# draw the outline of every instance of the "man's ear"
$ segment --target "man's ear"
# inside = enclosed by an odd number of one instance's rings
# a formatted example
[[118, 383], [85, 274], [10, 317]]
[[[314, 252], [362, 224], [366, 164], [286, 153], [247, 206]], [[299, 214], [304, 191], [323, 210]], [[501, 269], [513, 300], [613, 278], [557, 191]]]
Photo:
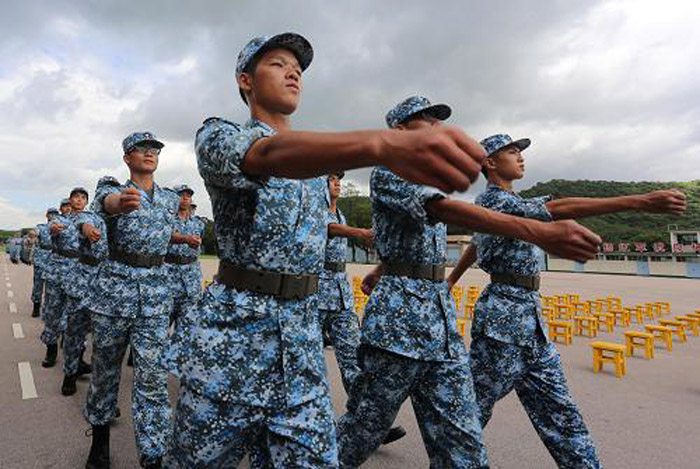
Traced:
[[485, 158], [483, 164], [487, 169], [487, 170], [491, 171], [495, 169], [496, 165], [495, 158], [495, 154], [494, 156]]
[[244, 93], [249, 93], [252, 89], [252, 78], [250, 74], [246, 72], [244, 72], [237, 78], [237, 82], [240, 89], [242, 89]]

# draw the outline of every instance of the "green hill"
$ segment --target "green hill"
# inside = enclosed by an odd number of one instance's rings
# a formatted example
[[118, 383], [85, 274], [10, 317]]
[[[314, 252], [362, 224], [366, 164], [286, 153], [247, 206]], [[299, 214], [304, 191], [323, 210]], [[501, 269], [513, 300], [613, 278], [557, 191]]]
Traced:
[[525, 197], [549, 195], [555, 198], [572, 197], [608, 197], [643, 193], [655, 190], [676, 188], [685, 193], [688, 199], [688, 209], [686, 215], [682, 217], [630, 212], [588, 218], [580, 220], [582, 224], [596, 232], [606, 241], [616, 243], [642, 241], [649, 242], [662, 241], [668, 243], [668, 225], [677, 225], [678, 229], [700, 229], [700, 180], [685, 182], [618, 182], [614, 181], [566, 180], [556, 180], [540, 183], [519, 193]]

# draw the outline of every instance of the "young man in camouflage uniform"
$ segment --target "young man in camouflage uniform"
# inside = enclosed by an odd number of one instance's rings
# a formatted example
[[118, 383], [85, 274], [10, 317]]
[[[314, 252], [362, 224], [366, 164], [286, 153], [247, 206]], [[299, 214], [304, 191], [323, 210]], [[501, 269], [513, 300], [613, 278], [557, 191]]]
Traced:
[[[537, 249], [529, 242], [493, 235], [477, 234], [449, 278], [450, 287], [456, 283], [466, 268], [478, 259], [480, 267], [491, 276], [491, 282], [483, 291], [475, 307], [475, 318], [472, 325], [470, 354], [472, 371], [482, 427], [487, 425], [496, 402], [515, 390], [537, 432], [560, 468], [601, 468], [593, 442], [568, 388], [558, 351], [547, 339], [542, 318], [538, 289], [540, 265]], [[487, 189], [477, 197], [476, 204], [503, 213], [547, 222], [631, 210], [641, 210], [656, 213], [682, 213], [686, 208], [683, 194], [673, 191], [658, 191], [643, 195], [601, 199], [585, 198], [567, 198], [554, 200], [544, 197], [525, 199], [513, 192], [513, 181], [524, 177], [524, 161], [521, 152], [531, 144], [529, 139], [512, 140], [508, 134], [496, 134], [481, 141], [489, 154], [483, 170], [489, 181]]]
[[[90, 329], [91, 321], [91, 312], [87, 306], [91, 292], [91, 284], [97, 273], [99, 263], [107, 257], [108, 251], [106, 226], [102, 217], [91, 211], [82, 210], [74, 213], [74, 230], [77, 235], [77, 243], [71, 243], [78, 255], [77, 261], [72, 271], [71, 281], [64, 287], [68, 296], [67, 311], [67, 324], [63, 350], [64, 354], [64, 380], [61, 391], [66, 396], [76, 393], [76, 380], [89, 367], [81, 360], [85, 349], [85, 339]], [[82, 189], [74, 189], [74, 192], [85, 191]]]
[[46, 282], [45, 297], [42, 314], [44, 322], [44, 329], [40, 338], [47, 348], [45, 357], [41, 366], [47, 368], [53, 367], [56, 363], [58, 348], [58, 337], [64, 333], [66, 325], [65, 309], [66, 303], [66, 296], [63, 287], [62, 268], [67, 258], [61, 254], [58, 237], [58, 226], [69, 224], [71, 207], [69, 199], [62, 199], [60, 206], [60, 213], [54, 217], [49, 226], [52, 243], [52, 252], [44, 272], [44, 278]]
[[130, 171], [130, 179], [122, 185], [112, 177], [102, 177], [96, 191], [92, 210], [104, 217], [107, 227], [110, 258], [100, 263], [86, 307], [92, 311], [93, 335], [93, 374], [90, 382], [84, 416], [92, 426], [92, 444], [86, 468], [109, 468], [109, 423], [115, 416], [122, 361], [127, 345], [131, 344], [134, 355], [133, 413], [136, 444], [142, 467], [159, 468], [170, 433], [170, 408], [167, 389], [167, 372], [162, 362], [172, 304], [172, 292], [164, 259], [170, 242], [183, 242], [173, 230], [179, 203], [178, 195], [170, 189], [160, 187], [153, 181], [162, 144], [151, 132], [134, 132], [122, 141], [124, 160]]
[[53, 275], [58, 279], [61, 293], [66, 324], [63, 341], [64, 363], [64, 379], [61, 391], [63, 395], [72, 395], [75, 391], [75, 381], [79, 375], [91, 373], [91, 367], [83, 361], [84, 342], [89, 324], [89, 316], [87, 325], [83, 326], [85, 313], [80, 306], [81, 298], [85, 292], [75, 288], [78, 282], [79, 234], [79, 228], [75, 220], [88, 203], [88, 194], [85, 189], [78, 187], [71, 190], [69, 198], [71, 209], [70, 214], [60, 219], [55, 219], [50, 225], [50, 229], [54, 236], [55, 258]]
[[49, 208], [46, 213], [47, 223], [37, 224], [36, 229], [38, 236], [38, 244], [34, 253], [33, 272], [33, 283], [31, 295], [31, 299], [33, 306], [32, 317], [39, 317], [40, 315], [44, 292], [45, 282], [44, 277], [44, 271], [48, 264], [51, 253], [52, 245], [51, 237], [49, 227], [49, 223], [53, 217], [59, 213], [56, 208]]
[[[386, 167], [377, 167], [372, 172], [370, 184], [376, 245], [382, 263], [366, 280], [366, 290], [375, 288], [366, 307], [362, 325], [361, 372], [348, 404], [348, 413], [340, 418], [338, 428], [340, 462], [343, 467], [356, 467], [363, 463], [380, 444], [404, 401], [410, 397], [432, 467], [487, 467], [487, 453], [483, 443], [466, 350], [456, 327], [456, 312], [444, 276], [447, 250], [446, 222], [531, 240], [567, 257], [578, 256], [582, 260], [594, 257], [600, 238], [576, 223], [553, 225], [501, 215], [460, 201], [448, 199], [438, 191], [406, 181]], [[405, 131], [436, 127], [452, 113], [448, 105], [433, 105], [424, 96], [412, 96], [395, 106], [386, 116], [387, 126]]]
[[204, 228], [204, 224], [192, 214], [191, 203], [194, 192], [188, 185], [180, 185], [173, 189], [180, 197], [178, 213], [173, 230], [186, 239], [186, 243], [173, 243], [169, 246], [165, 261], [169, 269], [170, 283], [174, 293], [173, 308], [171, 315], [171, 323], [175, 323], [174, 330], [170, 337], [165, 359], [170, 372], [176, 376], [180, 377], [180, 346], [188, 328], [191, 314], [196, 314], [196, 306], [201, 297], [202, 285], [202, 272], [198, 257]]
[[466, 189], [479, 170], [483, 149], [458, 129], [450, 128], [411, 132], [377, 131], [335, 133], [291, 132], [290, 117], [297, 107], [302, 86], [302, 72], [310, 64], [313, 52], [306, 38], [288, 32], [275, 36], [252, 39], [239, 54], [236, 73], [241, 96], [250, 107], [251, 119], [242, 125], [218, 118], [207, 119], [197, 134], [195, 145], [199, 169], [211, 198], [221, 261], [216, 282], [205, 291], [196, 326], [188, 341], [176, 414], [174, 447], [168, 463], [182, 467], [235, 467], [252, 445], [264, 445], [275, 467], [336, 467], [337, 461], [335, 426], [326, 378], [316, 292], [319, 273], [322, 269], [327, 235], [326, 180], [319, 175], [376, 164], [386, 164], [409, 179], [436, 185], [447, 191]]

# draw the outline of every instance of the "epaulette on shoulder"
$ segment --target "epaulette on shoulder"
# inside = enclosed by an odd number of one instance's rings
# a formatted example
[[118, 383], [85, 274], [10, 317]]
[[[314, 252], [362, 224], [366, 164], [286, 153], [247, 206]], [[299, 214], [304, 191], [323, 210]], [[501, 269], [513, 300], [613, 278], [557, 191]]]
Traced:
[[116, 187], [120, 186], [120, 185], [119, 181], [115, 178], [111, 176], [107, 175], [102, 177], [98, 180], [97, 187], [98, 188], [106, 186], [112, 186]]

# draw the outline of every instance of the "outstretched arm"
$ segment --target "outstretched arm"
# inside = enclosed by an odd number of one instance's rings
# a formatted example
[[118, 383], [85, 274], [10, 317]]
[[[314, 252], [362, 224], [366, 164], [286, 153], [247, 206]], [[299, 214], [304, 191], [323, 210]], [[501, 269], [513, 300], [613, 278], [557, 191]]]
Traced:
[[342, 237], [356, 240], [367, 247], [371, 247], [374, 242], [374, 234], [372, 230], [360, 228], [357, 228], [342, 224], [333, 223], [328, 225], [328, 233], [329, 237]]
[[686, 211], [686, 197], [682, 192], [675, 190], [660, 190], [644, 194], [605, 198], [564, 198], [547, 202], [546, 206], [554, 220], [573, 219], [626, 211], [642, 211], [652, 213], [663, 213], [681, 215]]
[[456, 284], [467, 269], [472, 266], [477, 259], [477, 252], [475, 244], [470, 244], [464, 253], [463, 253], [455, 267], [447, 278], [448, 288], [451, 290], [454, 285]]
[[481, 145], [457, 128], [448, 126], [438, 126], [419, 130], [392, 130], [331, 133], [301, 132], [281, 132], [270, 137], [258, 139], [247, 151], [243, 165], [244, 172], [250, 176], [261, 178], [272, 176], [301, 179], [319, 176], [339, 171], [372, 166], [385, 166], [406, 180], [437, 187], [445, 192], [465, 191], [478, 176], [482, 161], [486, 155]]
[[580, 262], [584, 262], [595, 257], [601, 240], [596, 234], [573, 221], [546, 222], [499, 213], [485, 208], [464, 202], [445, 198], [428, 201], [426, 208], [430, 215], [445, 223], [462, 226], [477, 231], [507, 237], [520, 239], [538, 245], [548, 252], [555, 255]]

